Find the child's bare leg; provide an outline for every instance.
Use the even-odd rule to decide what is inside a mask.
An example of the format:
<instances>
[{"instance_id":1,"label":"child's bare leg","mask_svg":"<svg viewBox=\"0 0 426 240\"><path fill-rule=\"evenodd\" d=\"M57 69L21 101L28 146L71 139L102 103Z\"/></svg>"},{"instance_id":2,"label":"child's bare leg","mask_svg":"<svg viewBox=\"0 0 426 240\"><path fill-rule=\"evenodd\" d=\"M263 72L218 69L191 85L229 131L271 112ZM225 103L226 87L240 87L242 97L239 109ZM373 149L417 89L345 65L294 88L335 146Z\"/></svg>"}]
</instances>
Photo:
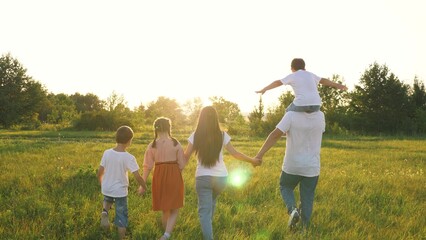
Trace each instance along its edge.
<instances>
[{"instance_id":1,"label":"child's bare leg","mask_svg":"<svg viewBox=\"0 0 426 240\"><path fill-rule=\"evenodd\" d=\"M105 200L103 202L103 209L101 215L101 226L107 230L109 229L110 225L109 220L108 211L111 207L113 203Z\"/></svg>"},{"instance_id":2,"label":"child's bare leg","mask_svg":"<svg viewBox=\"0 0 426 240\"><path fill-rule=\"evenodd\" d=\"M172 232L175 225L177 221L179 210L180 209L173 209L169 211L169 217L167 221L166 232L170 234Z\"/></svg>"},{"instance_id":3,"label":"child's bare leg","mask_svg":"<svg viewBox=\"0 0 426 240\"><path fill-rule=\"evenodd\" d=\"M118 231L119 237L120 240L123 239L124 239L126 231L126 228L124 227L118 227Z\"/></svg>"},{"instance_id":4,"label":"child's bare leg","mask_svg":"<svg viewBox=\"0 0 426 240\"><path fill-rule=\"evenodd\" d=\"M103 203L103 209L107 211L108 212L111 208L113 204L113 202L109 202L104 200Z\"/></svg>"},{"instance_id":5,"label":"child's bare leg","mask_svg":"<svg viewBox=\"0 0 426 240\"><path fill-rule=\"evenodd\" d=\"M170 215L170 211L166 210L162 212L162 223L163 229L166 229L168 220Z\"/></svg>"}]
</instances>

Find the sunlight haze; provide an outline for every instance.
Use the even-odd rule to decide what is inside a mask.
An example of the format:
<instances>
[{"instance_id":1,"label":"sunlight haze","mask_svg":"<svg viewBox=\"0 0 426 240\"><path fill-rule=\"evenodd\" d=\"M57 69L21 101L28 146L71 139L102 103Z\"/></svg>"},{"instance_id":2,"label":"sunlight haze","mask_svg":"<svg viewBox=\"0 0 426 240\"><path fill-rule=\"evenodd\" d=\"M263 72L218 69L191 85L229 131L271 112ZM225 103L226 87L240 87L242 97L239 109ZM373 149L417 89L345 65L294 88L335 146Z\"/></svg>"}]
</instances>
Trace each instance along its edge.
<instances>
[{"instance_id":1,"label":"sunlight haze","mask_svg":"<svg viewBox=\"0 0 426 240\"><path fill-rule=\"evenodd\" d=\"M297 56L306 60L306 69L328 79L335 73L343 77L350 90L357 84L362 73L373 63L386 64L398 78L411 86L415 75L424 82L426 78L426 27L425 3L421 0L391 1L370 0L352 1L327 0L323 1L191 1L187 0L177 1L45 1L14 0L1 2L2 32L0 38L0 54L9 53L27 69L27 73L45 86L49 92L71 94L78 92L82 94L94 93L104 100L114 92L124 96L130 108L156 100L160 96L176 99L180 104L199 96L206 102L208 97L219 96L238 104L242 112L251 112L258 103L259 97L255 92L274 80L281 79L290 73L290 61ZM263 98L266 107L276 104L281 93L291 88L281 87L265 94Z\"/></svg>"}]
</instances>

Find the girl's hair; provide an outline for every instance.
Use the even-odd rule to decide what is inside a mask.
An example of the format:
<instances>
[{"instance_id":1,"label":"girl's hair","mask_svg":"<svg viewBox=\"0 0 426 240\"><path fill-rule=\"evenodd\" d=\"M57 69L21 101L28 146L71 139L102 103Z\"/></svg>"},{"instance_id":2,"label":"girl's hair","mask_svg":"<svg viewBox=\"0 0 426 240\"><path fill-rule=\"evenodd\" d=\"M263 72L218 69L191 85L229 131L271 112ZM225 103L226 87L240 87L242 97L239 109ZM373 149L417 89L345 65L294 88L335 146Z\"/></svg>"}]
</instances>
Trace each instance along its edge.
<instances>
[{"instance_id":1,"label":"girl's hair","mask_svg":"<svg viewBox=\"0 0 426 240\"><path fill-rule=\"evenodd\" d=\"M178 142L175 138L171 136L171 120L165 117L160 117L155 120L153 125L154 129L155 136L153 141L152 143L152 147L155 148L156 148L156 140L158 136L158 133L163 132L167 132L169 136L173 141L175 147L178 143Z\"/></svg>"},{"instance_id":2,"label":"girl's hair","mask_svg":"<svg viewBox=\"0 0 426 240\"><path fill-rule=\"evenodd\" d=\"M194 135L194 139L193 148L198 158L202 165L206 167L210 167L214 166L219 159L219 155L222 148L223 142L223 135L219 125L218 114L214 107L210 106L205 106L201 111L199 117L197 126Z\"/></svg>"}]
</instances>

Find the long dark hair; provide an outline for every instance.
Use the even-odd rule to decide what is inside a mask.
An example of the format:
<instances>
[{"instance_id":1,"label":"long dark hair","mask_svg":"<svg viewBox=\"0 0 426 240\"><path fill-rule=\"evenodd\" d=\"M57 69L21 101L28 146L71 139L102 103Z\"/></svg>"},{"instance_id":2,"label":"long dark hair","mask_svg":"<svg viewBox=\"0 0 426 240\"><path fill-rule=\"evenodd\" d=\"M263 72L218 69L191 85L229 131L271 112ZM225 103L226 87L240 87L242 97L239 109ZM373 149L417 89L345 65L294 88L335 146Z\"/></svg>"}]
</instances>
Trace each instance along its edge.
<instances>
[{"instance_id":1,"label":"long dark hair","mask_svg":"<svg viewBox=\"0 0 426 240\"><path fill-rule=\"evenodd\" d=\"M219 155L222 148L223 142L223 136L219 123L218 116L217 112L214 107L210 106L205 106L201 111L199 117L197 126L194 134L194 138L193 149L198 158L203 166L207 167L211 167L215 165L219 159Z\"/></svg>"},{"instance_id":2,"label":"long dark hair","mask_svg":"<svg viewBox=\"0 0 426 240\"><path fill-rule=\"evenodd\" d=\"M153 125L154 129L155 136L153 141L152 144L152 148L156 148L156 140L158 136L158 133L163 132L167 132L169 137L173 140L174 144L175 147L178 143L177 139L171 136L171 120L165 117L160 117L155 120Z\"/></svg>"}]
</instances>

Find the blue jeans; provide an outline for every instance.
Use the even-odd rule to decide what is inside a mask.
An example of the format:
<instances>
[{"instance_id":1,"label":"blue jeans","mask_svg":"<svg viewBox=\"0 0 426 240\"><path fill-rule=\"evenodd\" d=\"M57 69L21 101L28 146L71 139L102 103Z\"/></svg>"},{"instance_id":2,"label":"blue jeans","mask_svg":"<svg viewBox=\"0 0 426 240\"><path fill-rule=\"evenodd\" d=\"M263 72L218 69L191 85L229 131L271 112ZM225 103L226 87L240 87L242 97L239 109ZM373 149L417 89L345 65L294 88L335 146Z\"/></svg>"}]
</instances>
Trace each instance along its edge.
<instances>
[{"instance_id":1,"label":"blue jeans","mask_svg":"<svg viewBox=\"0 0 426 240\"><path fill-rule=\"evenodd\" d=\"M307 177L296 175L288 174L282 171L280 178L280 189L281 195L287 208L289 215L293 209L296 208L296 202L294 192L295 187L299 184L299 189L301 205L300 210L301 210L300 215L301 213L302 224L305 228L309 226L310 220L312 213L313 207L313 203L315 191L319 177L320 176L311 177Z\"/></svg>"},{"instance_id":2,"label":"blue jeans","mask_svg":"<svg viewBox=\"0 0 426 240\"><path fill-rule=\"evenodd\" d=\"M115 215L114 224L119 227L127 228L128 226L128 205L127 196L125 197L115 197L105 196L104 194L104 201L111 202L109 203L114 203L115 201Z\"/></svg>"},{"instance_id":3,"label":"blue jeans","mask_svg":"<svg viewBox=\"0 0 426 240\"><path fill-rule=\"evenodd\" d=\"M290 111L297 112L304 112L309 113L316 112L320 110L320 105L316 105L302 106L297 106L292 103L286 108L286 112Z\"/></svg>"},{"instance_id":4,"label":"blue jeans","mask_svg":"<svg viewBox=\"0 0 426 240\"><path fill-rule=\"evenodd\" d=\"M227 177L201 176L196 177L196 189L198 197L198 213L202 231L203 239L208 240L213 240L213 229L212 222L215 209L216 203L217 198L221 192L225 189L226 185Z\"/></svg>"}]
</instances>

